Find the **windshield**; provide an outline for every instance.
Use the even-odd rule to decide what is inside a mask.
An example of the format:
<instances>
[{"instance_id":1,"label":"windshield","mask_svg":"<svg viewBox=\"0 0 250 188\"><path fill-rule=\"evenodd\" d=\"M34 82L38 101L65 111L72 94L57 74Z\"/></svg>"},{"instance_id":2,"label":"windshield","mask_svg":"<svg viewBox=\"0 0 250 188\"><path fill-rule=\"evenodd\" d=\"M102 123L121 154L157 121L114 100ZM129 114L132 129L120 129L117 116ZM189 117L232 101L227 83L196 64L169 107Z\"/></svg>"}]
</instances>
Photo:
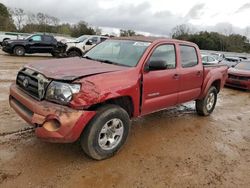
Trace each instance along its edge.
<instances>
[{"instance_id":1,"label":"windshield","mask_svg":"<svg viewBox=\"0 0 250 188\"><path fill-rule=\"evenodd\" d=\"M235 69L244 70L250 70L250 62L242 62L238 63L235 67Z\"/></svg>"},{"instance_id":2,"label":"windshield","mask_svg":"<svg viewBox=\"0 0 250 188\"><path fill-rule=\"evenodd\" d=\"M84 55L84 57L93 59L98 61L125 66L133 67L137 65L137 64L144 52L151 43L149 42L144 42L125 40L106 40L93 48L88 52Z\"/></svg>"},{"instance_id":3,"label":"windshield","mask_svg":"<svg viewBox=\"0 0 250 188\"><path fill-rule=\"evenodd\" d=\"M33 35L29 35L24 39L27 40L34 35L32 34Z\"/></svg>"},{"instance_id":4,"label":"windshield","mask_svg":"<svg viewBox=\"0 0 250 188\"><path fill-rule=\"evenodd\" d=\"M84 35L76 39L77 42L82 42L88 38L89 37Z\"/></svg>"}]
</instances>

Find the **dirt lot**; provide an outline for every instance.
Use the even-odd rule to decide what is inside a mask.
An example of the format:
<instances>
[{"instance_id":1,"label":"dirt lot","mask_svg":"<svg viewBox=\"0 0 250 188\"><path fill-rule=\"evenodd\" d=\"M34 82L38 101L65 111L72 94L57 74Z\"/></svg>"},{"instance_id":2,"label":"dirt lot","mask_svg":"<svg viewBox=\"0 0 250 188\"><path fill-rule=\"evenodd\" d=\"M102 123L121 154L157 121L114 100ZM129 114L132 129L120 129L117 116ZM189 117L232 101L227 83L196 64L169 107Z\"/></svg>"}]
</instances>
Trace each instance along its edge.
<instances>
[{"instance_id":1,"label":"dirt lot","mask_svg":"<svg viewBox=\"0 0 250 188\"><path fill-rule=\"evenodd\" d=\"M15 80L16 71L25 63L51 57L40 56L16 57L5 55L0 51L0 187L109 187L234 187L250 187L250 93L226 88L220 93L219 99L215 112L209 117L200 117L195 114L193 102L191 103L167 110L134 120L129 139L123 150L111 159L99 162L88 159L81 150L79 143L69 144L54 144L42 142L34 137L33 130L8 107L8 89L11 82Z\"/></svg>"}]
</instances>

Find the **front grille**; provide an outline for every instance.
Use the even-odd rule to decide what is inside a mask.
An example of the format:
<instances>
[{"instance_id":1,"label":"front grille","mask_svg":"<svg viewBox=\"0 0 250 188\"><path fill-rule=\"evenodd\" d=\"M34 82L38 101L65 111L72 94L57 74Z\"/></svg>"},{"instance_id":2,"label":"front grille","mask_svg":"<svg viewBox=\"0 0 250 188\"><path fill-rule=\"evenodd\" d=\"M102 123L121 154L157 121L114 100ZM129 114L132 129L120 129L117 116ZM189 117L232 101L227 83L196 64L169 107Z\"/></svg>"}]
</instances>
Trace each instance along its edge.
<instances>
[{"instance_id":1,"label":"front grille","mask_svg":"<svg viewBox=\"0 0 250 188\"><path fill-rule=\"evenodd\" d=\"M20 71L19 72L17 76L16 83L18 86L28 94L36 99L41 100L44 98L45 92L50 80L46 78L41 74L37 72L30 69L25 68Z\"/></svg>"},{"instance_id":2,"label":"front grille","mask_svg":"<svg viewBox=\"0 0 250 188\"><path fill-rule=\"evenodd\" d=\"M237 80L242 80L246 81L250 80L250 77L242 76L238 76L230 74L229 73L228 78L229 78Z\"/></svg>"},{"instance_id":3,"label":"front grille","mask_svg":"<svg viewBox=\"0 0 250 188\"><path fill-rule=\"evenodd\" d=\"M247 86L240 83L227 83L227 85L232 86L243 88L247 88Z\"/></svg>"}]
</instances>

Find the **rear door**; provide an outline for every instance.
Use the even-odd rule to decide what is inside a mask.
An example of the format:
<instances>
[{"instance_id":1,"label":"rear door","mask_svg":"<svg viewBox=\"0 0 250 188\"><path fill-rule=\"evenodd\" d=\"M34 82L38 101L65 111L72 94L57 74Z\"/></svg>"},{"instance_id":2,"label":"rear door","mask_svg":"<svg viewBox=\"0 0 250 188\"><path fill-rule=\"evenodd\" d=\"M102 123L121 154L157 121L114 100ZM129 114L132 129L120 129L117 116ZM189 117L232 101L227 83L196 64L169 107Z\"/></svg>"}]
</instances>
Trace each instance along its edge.
<instances>
[{"instance_id":1,"label":"rear door","mask_svg":"<svg viewBox=\"0 0 250 188\"><path fill-rule=\"evenodd\" d=\"M168 64L168 68L164 70L156 70L143 73L143 88L142 95L143 93L142 104L142 110L141 108L142 115L146 114L163 109L169 106L174 105L177 103L179 84L179 78L177 74L176 48L175 44L161 44L155 48L150 56L149 61L153 60L157 60L166 61Z\"/></svg>"},{"instance_id":2,"label":"rear door","mask_svg":"<svg viewBox=\"0 0 250 188\"><path fill-rule=\"evenodd\" d=\"M41 46L41 52L46 53L51 53L56 46L56 41L54 37L53 36L43 35Z\"/></svg>"},{"instance_id":3,"label":"rear door","mask_svg":"<svg viewBox=\"0 0 250 188\"><path fill-rule=\"evenodd\" d=\"M179 92L178 103L181 103L189 101L195 99L199 96L201 92L201 88L203 81L203 66L201 62L199 62L198 53L198 49L193 46L179 44L180 58L180 66L181 64L180 73L180 88Z\"/></svg>"}]
</instances>

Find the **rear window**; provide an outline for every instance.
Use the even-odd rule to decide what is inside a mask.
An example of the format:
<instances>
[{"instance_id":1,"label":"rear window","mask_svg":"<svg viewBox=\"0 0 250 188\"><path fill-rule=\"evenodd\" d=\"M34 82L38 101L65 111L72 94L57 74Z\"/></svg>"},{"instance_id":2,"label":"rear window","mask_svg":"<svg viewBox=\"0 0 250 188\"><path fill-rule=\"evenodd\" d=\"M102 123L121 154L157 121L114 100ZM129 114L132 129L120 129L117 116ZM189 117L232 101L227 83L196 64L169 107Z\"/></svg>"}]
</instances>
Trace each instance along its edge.
<instances>
[{"instance_id":1,"label":"rear window","mask_svg":"<svg viewBox=\"0 0 250 188\"><path fill-rule=\"evenodd\" d=\"M198 59L197 55L196 50L194 47L185 45L180 45L180 50L181 60L181 64L183 68L186 68L196 66L198 63Z\"/></svg>"}]
</instances>

